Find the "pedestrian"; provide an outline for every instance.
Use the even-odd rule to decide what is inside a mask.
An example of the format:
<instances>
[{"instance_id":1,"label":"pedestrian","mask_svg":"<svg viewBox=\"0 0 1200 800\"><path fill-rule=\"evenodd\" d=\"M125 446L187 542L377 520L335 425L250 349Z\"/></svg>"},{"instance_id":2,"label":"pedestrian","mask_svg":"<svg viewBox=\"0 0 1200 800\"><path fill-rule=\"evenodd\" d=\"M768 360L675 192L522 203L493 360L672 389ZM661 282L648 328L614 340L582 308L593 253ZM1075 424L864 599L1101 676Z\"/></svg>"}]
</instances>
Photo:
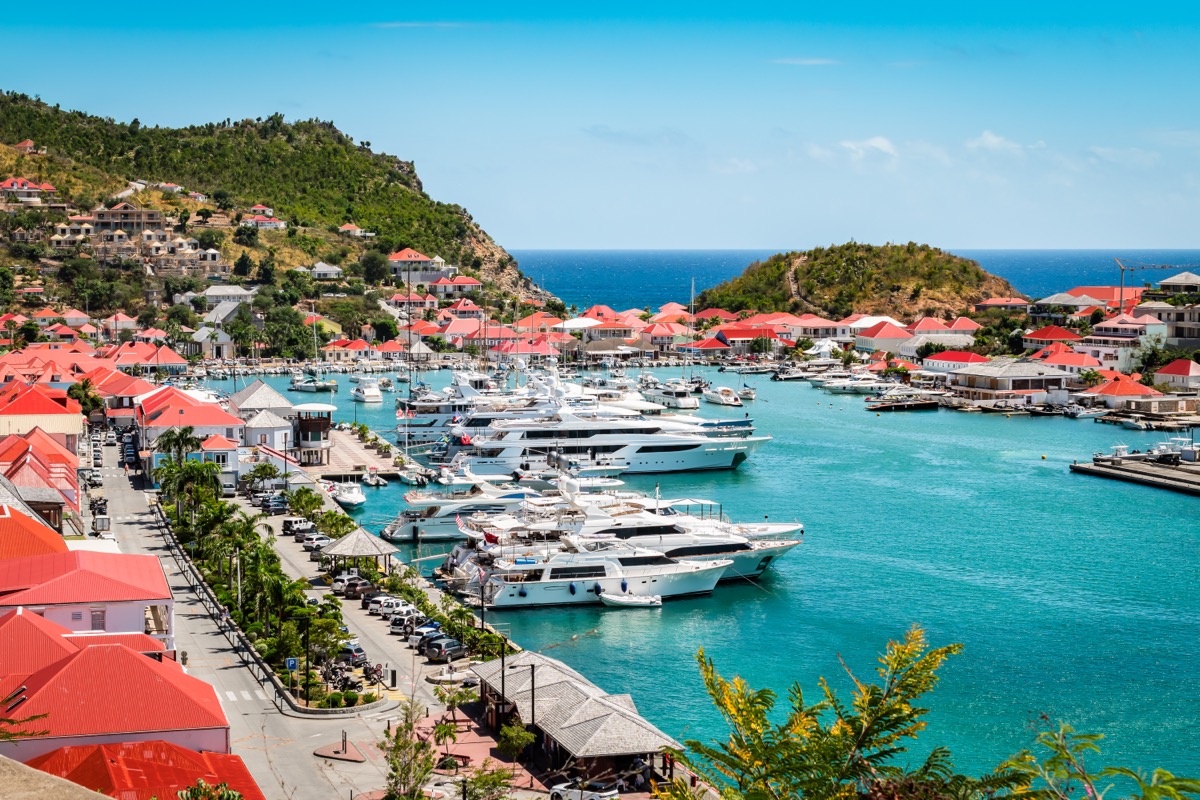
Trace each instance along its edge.
<instances>
[{"instance_id":1,"label":"pedestrian","mask_svg":"<svg viewBox=\"0 0 1200 800\"><path fill-rule=\"evenodd\" d=\"M129 466L127 461L124 465L124 473L127 478L129 474Z\"/></svg>"}]
</instances>

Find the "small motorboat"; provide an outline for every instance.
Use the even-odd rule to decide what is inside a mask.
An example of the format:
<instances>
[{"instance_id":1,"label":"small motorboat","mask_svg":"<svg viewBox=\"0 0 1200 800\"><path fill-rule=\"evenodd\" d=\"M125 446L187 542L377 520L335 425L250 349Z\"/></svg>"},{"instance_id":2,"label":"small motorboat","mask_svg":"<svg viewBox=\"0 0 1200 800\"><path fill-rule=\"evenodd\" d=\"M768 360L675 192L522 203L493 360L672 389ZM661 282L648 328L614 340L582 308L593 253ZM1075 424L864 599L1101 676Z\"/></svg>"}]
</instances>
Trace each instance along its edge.
<instances>
[{"instance_id":1,"label":"small motorboat","mask_svg":"<svg viewBox=\"0 0 1200 800\"><path fill-rule=\"evenodd\" d=\"M737 391L737 395L741 400L748 401L755 401L757 396L756 390L748 385L745 385Z\"/></svg>"},{"instance_id":2,"label":"small motorboat","mask_svg":"<svg viewBox=\"0 0 1200 800\"><path fill-rule=\"evenodd\" d=\"M355 402L368 403L383 403L383 398L378 384L374 379L363 377L358 382L352 390L350 395Z\"/></svg>"},{"instance_id":3,"label":"small motorboat","mask_svg":"<svg viewBox=\"0 0 1200 800\"><path fill-rule=\"evenodd\" d=\"M332 498L340 505L347 508L354 508L365 504L366 497L359 483L345 483L337 485L332 494Z\"/></svg>"},{"instance_id":4,"label":"small motorboat","mask_svg":"<svg viewBox=\"0 0 1200 800\"><path fill-rule=\"evenodd\" d=\"M601 592L598 597L605 606L614 607L637 607L648 608L661 607L662 603L661 595L644 595L616 594Z\"/></svg>"},{"instance_id":5,"label":"small motorboat","mask_svg":"<svg viewBox=\"0 0 1200 800\"><path fill-rule=\"evenodd\" d=\"M362 481L363 484L376 487L384 487L388 485L388 481L378 474L377 469L372 468L364 474Z\"/></svg>"},{"instance_id":6,"label":"small motorboat","mask_svg":"<svg viewBox=\"0 0 1200 800\"><path fill-rule=\"evenodd\" d=\"M730 406L743 406L742 400L732 388L717 386L703 390L703 398L706 402L714 404Z\"/></svg>"},{"instance_id":7,"label":"small motorboat","mask_svg":"<svg viewBox=\"0 0 1200 800\"><path fill-rule=\"evenodd\" d=\"M405 484L417 486L427 486L430 479L430 474L425 470L417 467L402 470L399 474L399 480Z\"/></svg>"},{"instance_id":8,"label":"small motorboat","mask_svg":"<svg viewBox=\"0 0 1200 800\"><path fill-rule=\"evenodd\" d=\"M293 377L288 388L293 391L310 392L337 392L337 383L335 379L329 379L324 381L311 377Z\"/></svg>"}]
</instances>

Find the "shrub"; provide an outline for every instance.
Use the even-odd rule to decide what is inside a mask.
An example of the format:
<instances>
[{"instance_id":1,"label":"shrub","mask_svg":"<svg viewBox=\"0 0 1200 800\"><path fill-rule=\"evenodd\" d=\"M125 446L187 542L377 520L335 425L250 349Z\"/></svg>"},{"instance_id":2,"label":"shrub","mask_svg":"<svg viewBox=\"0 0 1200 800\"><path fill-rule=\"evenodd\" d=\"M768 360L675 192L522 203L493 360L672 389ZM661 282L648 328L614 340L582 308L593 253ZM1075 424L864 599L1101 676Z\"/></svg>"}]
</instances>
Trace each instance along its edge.
<instances>
[{"instance_id":1,"label":"shrub","mask_svg":"<svg viewBox=\"0 0 1200 800\"><path fill-rule=\"evenodd\" d=\"M328 708L336 708L341 706L343 701L343 694L335 691L330 693L326 701Z\"/></svg>"},{"instance_id":2,"label":"shrub","mask_svg":"<svg viewBox=\"0 0 1200 800\"><path fill-rule=\"evenodd\" d=\"M358 704L359 696L357 692L352 690L344 693L343 698L346 707L352 707Z\"/></svg>"},{"instance_id":3,"label":"shrub","mask_svg":"<svg viewBox=\"0 0 1200 800\"><path fill-rule=\"evenodd\" d=\"M362 696L362 700L363 704L369 704L375 702L378 698L375 692L368 692Z\"/></svg>"}]
</instances>

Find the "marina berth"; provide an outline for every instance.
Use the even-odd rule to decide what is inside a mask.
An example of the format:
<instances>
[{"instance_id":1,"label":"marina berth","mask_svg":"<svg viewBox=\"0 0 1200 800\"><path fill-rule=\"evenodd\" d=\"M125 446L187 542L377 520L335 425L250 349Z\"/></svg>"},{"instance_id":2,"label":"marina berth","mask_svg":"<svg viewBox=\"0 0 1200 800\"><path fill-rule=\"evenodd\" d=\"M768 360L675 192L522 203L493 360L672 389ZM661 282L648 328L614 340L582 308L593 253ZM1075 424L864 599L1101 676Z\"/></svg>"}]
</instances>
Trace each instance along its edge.
<instances>
[{"instance_id":1,"label":"marina berth","mask_svg":"<svg viewBox=\"0 0 1200 800\"><path fill-rule=\"evenodd\" d=\"M588 545L569 543L570 550L497 561L483 588L483 604L490 609L505 609L601 603L600 595L646 595L670 598L711 593L729 565L728 559L705 562L671 559L657 552L614 542L604 542Z\"/></svg>"}]
</instances>

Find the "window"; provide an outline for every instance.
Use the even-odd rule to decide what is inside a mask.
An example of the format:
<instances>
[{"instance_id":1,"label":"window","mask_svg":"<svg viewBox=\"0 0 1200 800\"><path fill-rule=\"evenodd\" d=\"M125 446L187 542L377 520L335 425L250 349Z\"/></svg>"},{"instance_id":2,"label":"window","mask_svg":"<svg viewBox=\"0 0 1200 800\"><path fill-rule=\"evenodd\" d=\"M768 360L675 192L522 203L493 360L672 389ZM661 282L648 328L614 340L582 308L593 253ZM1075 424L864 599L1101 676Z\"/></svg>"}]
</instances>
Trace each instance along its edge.
<instances>
[{"instance_id":1,"label":"window","mask_svg":"<svg viewBox=\"0 0 1200 800\"><path fill-rule=\"evenodd\" d=\"M91 630L96 631L101 631L106 630L106 611L103 609L93 609L91 612Z\"/></svg>"},{"instance_id":2,"label":"window","mask_svg":"<svg viewBox=\"0 0 1200 800\"><path fill-rule=\"evenodd\" d=\"M228 458L227 454L223 453L215 453L213 457L214 462L221 466L225 466L228 462Z\"/></svg>"},{"instance_id":3,"label":"window","mask_svg":"<svg viewBox=\"0 0 1200 800\"><path fill-rule=\"evenodd\" d=\"M82 621L83 617L83 611L71 611L71 621Z\"/></svg>"},{"instance_id":4,"label":"window","mask_svg":"<svg viewBox=\"0 0 1200 800\"><path fill-rule=\"evenodd\" d=\"M268 444L268 438L267 434L259 434L259 439L258 443L261 445L265 445Z\"/></svg>"}]
</instances>

